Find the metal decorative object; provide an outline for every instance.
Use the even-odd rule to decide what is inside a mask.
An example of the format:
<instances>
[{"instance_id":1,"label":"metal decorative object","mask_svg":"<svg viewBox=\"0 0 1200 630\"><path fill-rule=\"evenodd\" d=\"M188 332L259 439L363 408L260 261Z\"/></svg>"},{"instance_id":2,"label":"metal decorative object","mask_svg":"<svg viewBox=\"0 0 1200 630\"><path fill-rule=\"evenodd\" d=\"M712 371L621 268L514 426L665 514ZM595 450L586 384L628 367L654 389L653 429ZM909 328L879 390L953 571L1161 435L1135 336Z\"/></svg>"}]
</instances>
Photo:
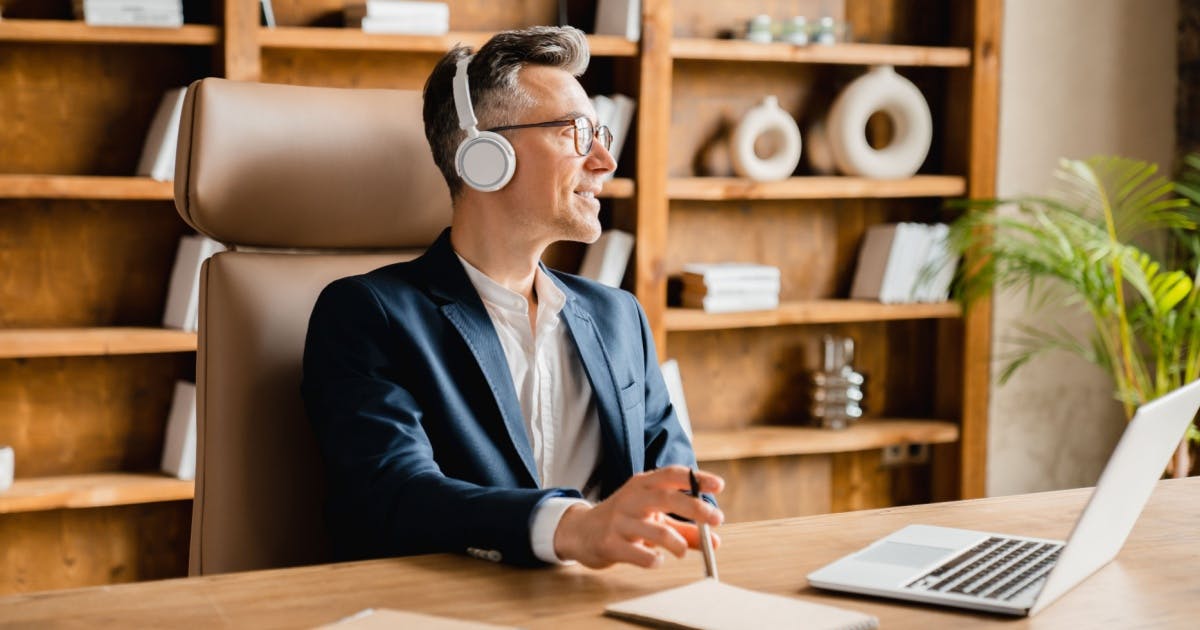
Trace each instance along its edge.
<instances>
[{"instance_id":1,"label":"metal decorative object","mask_svg":"<svg viewBox=\"0 0 1200 630\"><path fill-rule=\"evenodd\" d=\"M831 429L845 429L863 415L862 404L864 392L865 377L851 366L854 356L854 342L851 338L825 335L823 339L823 369L810 374L810 392L809 417L813 425Z\"/></svg>"}]
</instances>

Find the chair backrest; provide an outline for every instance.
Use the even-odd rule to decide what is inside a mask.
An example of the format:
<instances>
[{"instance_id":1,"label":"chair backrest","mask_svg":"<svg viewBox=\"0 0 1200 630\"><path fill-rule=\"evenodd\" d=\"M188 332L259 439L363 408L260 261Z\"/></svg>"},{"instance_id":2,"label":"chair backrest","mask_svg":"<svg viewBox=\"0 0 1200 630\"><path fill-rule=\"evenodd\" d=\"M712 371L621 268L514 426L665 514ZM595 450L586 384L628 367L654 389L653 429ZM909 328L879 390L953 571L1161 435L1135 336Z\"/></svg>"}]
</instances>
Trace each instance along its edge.
<instances>
[{"instance_id":1,"label":"chair backrest","mask_svg":"<svg viewBox=\"0 0 1200 630\"><path fill-rule=\"evenodd\" d=\"M197 360L197 472L191 535L190 573L196 575L314 563L330 558L324 525L324 469L300 398L301 361L309 314L320 290L332 280L415 256L433 241L450 220L450 194L433 162L423 133L420 92L298 87L203 79L189 87L182 116L176 167L175 199L178 212L191 227L231 248L205 262L201 279L199 344Z\"/></svg>"}]
</instances>

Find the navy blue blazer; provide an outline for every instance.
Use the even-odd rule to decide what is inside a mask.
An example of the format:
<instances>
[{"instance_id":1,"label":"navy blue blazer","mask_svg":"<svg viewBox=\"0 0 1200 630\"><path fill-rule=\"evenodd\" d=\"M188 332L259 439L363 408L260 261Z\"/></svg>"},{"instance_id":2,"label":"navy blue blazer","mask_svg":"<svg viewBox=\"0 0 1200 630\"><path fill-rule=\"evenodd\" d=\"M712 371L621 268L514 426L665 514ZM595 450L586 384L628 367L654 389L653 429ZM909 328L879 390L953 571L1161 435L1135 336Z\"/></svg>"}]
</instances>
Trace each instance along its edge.
<instances>
[{"instance_id":1,"label":"navy blue blazer","mask_svg":"<svg viewBox=\"0 0 1200 630\"><path fill-rule=\"evenodd\" d=\"M461 552L517 564L538 564L530 543L531 514L542 501L551 496L580 497L577 488L540 488L522 413L502 347L483 304L452 249L447 229L421 258L335 281L323 290L311 315L304 354L302 394L323 455L328 481L327 517L337 557L347 559L440 552ZM644 313L632 295L585 279L543 268L567 296L561 315L578 350L596 399L603 452L597 470L602 496L608 496L635 473L671 464L695 465L694 453L669 401Z\"/></svg>"}]
</instances>

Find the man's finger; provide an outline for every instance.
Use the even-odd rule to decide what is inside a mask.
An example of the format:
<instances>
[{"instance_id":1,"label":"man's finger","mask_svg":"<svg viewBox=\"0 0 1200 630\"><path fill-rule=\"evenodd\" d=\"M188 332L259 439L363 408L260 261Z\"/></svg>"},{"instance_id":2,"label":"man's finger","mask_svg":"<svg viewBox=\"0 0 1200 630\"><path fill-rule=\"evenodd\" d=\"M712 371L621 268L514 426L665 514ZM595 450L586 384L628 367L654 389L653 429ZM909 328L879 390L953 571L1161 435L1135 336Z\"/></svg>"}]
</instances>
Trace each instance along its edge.
<instances>
[{"instance_id":1,"label":"man's finger","mask_svg":"<svg viewBox=\"0 0 1200 630\"><path fill-rule=\"evenodd\" d=\"M681 465L671 465L645 473L642 479L643 485L654 487L686 491L691 491L691 469ZM720 476L700 470L695 470L695 476L702 492L716 494L722 491L724 486L724 481Z\"/></svg>"},{"instance_id":2,"label":"man's finger","mask_svg":"<svg viewBox=\"0 0 1200 630\"><path fill-rule=\"evenodd\" d=\"M700 543L699 528L694 524L669 518L664 523L669 527L673 529L682 536L687 543L687 546L692 549L700 549ZM714 531L710 529L710 536L713 542L714 549L720 548L721 537Z\"/></svg>"},{"instance_id":3,"label":"man's finger","mask_svg":"<svg viewBox=\"0 0 1200 630\"><path fill-rule=\"evenodd\" d=\"M715 526L723 523L723 515L719 510L701 499L694 498L689 495L669 489L658 489L640 493L637 499L637 510L641 513L648 514L657 512L662 513L672 513L687 519L702 522Z\"/></svg>"},{"instance_id":4,"label":"man's finger","mask_svg":"<svg viewBox=\"0 0 1200 630\"><path fill-rule=\"evenodd\" d=\"M658 523L641 520L628 519L623 521L618 527L622 536L631 541L643 541L649 545L662 547L676 556L682 558L689 546L685 538L674 529L662 523Z\"/></svg>"}]
</instances>

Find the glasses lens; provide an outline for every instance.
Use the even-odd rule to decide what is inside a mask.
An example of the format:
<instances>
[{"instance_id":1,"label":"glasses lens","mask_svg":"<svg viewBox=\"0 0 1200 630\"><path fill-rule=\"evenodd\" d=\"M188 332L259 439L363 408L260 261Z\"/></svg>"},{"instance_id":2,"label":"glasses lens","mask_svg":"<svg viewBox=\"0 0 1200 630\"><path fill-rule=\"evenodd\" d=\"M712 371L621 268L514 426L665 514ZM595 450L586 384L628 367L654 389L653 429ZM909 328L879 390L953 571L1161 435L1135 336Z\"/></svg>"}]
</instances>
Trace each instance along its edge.
<instances>
[{"instance_id":1,"label":"glasses lens","mask_svg":"<svg viewBox=\"0 0 1200 630\"><path fill-rule=\"evenodd\" d=\"M598 138L606 150L611 150L613 141L613 136L611 130L606 126L601 126L598 131Z\"/></svg>"},{"instance_id":2,"label":"glasses lens","mask_svg":"<svg viewBox=\"0 0 1200 630\"><path fill-rule=\"evenodd\" d=\"M593 128L590 121L582 117L575 120L575 142L577 151L581 156L585 156L589 154L591 150L594 136L593 132Z\"/></svg>"}]
</instances>

